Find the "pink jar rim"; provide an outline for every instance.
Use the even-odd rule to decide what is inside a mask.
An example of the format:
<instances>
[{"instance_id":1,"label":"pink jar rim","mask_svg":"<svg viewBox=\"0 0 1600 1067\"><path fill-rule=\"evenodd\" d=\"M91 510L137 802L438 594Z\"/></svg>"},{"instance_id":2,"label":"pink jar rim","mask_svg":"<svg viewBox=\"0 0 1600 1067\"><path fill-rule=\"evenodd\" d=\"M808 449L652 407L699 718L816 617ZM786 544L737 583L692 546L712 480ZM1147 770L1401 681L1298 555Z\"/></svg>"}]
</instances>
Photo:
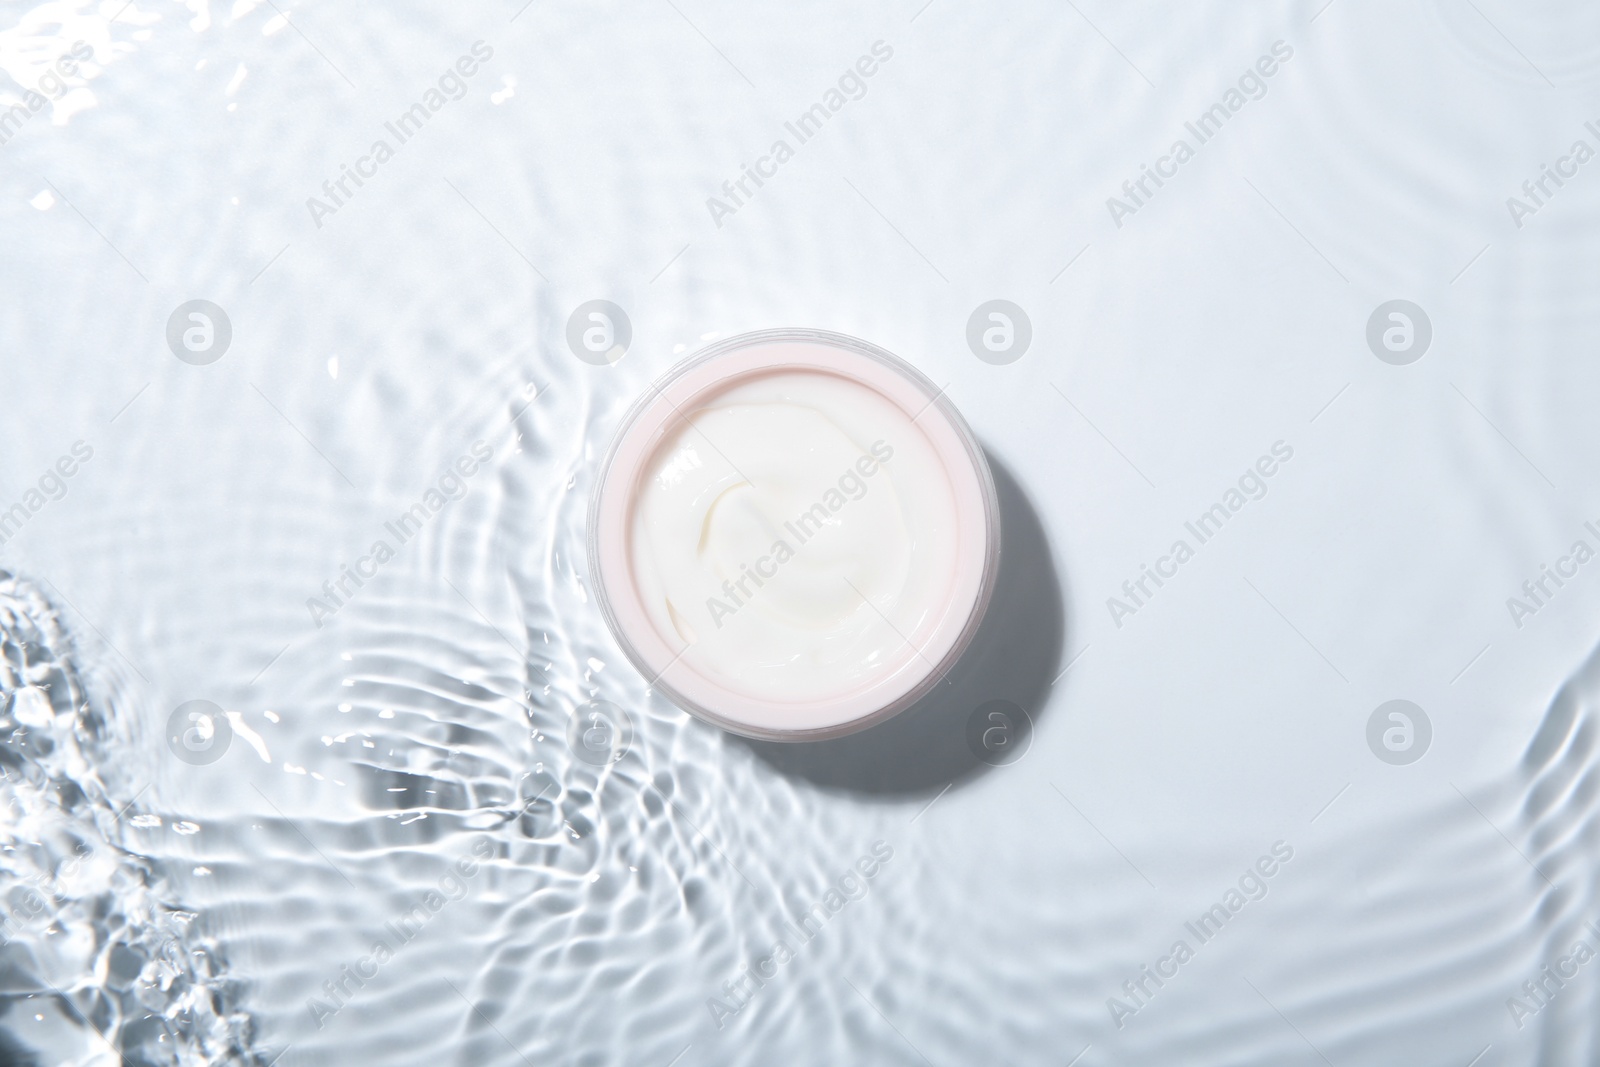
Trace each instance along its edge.
<instances>
[{"instance_id":1,"label":"pink jar rim","mask_svg":"<svg viewBox=\"0 0 1600 1067\"><path fill-rule=\"evenodd\" d=\"M715 726L744 736L783 741L821 740L862 730L903 711L934 688L970 645L992 597L1000 550L998 501L987 459L969 427L943 391L909 364L875 345L843 334L811 329L772 329L722 339L680 362L654 383L626 414L603 460L590 503L587 540L590 580L609 630L633 666L678 707ZM697 669L682 654L688 649L677 635L662 635L650 618L632 576L632 506L636 489L663 438L687 413L747 378L779 371L813 371L838 375L872 390L902 409L921 431L944 466L956 503L957 560L950 593L942 609L902 647L892 670L874 682L827 700L787 702L750 696Z\"/></svg>"}]
</instances>

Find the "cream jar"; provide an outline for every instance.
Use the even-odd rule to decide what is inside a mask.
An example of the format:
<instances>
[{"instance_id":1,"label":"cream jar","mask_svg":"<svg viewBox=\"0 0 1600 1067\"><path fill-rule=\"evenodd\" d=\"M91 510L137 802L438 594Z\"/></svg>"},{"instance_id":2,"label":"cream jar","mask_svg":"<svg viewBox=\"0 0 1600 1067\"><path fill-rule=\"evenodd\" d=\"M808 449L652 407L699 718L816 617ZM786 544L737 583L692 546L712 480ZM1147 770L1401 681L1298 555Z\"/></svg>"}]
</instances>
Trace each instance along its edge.
<instances>
[{"instance_id":1,"label":"cream jar","mask_svg":"<svg viewBox=\"0 0 1600 1067\"><path fill-rule=\"evenodd\" d=\"M633 665L677 705L712 724L743 735L776 740L819 740L861 730L905 709L935 686L970 643L987 607L999 562L999 520L994 485L981 449L951 402L926 377L884 350L848 336L809 330L771 330L732 337L673 367L629 411L602 465L589 513L589 573L608 627Z\"/></svg>"}]
</instances>

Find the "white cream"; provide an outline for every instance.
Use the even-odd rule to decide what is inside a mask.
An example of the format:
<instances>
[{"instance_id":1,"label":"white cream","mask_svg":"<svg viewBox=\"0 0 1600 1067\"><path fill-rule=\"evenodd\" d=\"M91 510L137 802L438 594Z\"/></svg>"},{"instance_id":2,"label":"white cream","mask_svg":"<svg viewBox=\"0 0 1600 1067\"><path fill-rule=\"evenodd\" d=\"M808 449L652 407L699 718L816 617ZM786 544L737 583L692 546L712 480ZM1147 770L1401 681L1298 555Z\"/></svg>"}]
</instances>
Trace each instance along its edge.
<instances>
[{"instance_id":1,"label":"white cream","mask_svg":"<svg viewBox=\"0 0 1600 1067\"><path fill-rule=\"evenodd\" d=\"M837 698L903 668L920 634L948 604L957 551L955 498L946 470L926 436L903 410L863 384L820 371L775 371L745 380L678 417L647 464L633 504L630 549L642 602L659 632L687 645L681 658L750 698L794 703Z\"/></svg>"}]
</instances>

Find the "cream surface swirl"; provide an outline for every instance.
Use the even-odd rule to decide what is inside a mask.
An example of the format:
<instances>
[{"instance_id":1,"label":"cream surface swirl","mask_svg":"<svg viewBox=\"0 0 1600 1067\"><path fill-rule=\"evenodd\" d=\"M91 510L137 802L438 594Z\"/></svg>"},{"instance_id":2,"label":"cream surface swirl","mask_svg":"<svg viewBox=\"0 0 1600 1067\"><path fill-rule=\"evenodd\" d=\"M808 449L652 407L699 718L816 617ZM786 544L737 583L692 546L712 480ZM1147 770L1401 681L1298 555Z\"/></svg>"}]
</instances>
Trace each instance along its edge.
<instances>
[{"instance_id":1,"label":"cream surface swirl","mask_svg":"<svg viewBox=\"0 0 1600 1067\"><path fill-rule=\"evenodd\" d=\"M649 460L632 510L632 549L635 577L653 622L675 644L687 644L682 658L736 690L761 699L798 702L838 697L904 667L922 632L946 607L956 555L954 498L947 473L928 439L905 412L865 385L815 370L758 374L718 394L677 420Z\"/></svg>"}]
</instances>

